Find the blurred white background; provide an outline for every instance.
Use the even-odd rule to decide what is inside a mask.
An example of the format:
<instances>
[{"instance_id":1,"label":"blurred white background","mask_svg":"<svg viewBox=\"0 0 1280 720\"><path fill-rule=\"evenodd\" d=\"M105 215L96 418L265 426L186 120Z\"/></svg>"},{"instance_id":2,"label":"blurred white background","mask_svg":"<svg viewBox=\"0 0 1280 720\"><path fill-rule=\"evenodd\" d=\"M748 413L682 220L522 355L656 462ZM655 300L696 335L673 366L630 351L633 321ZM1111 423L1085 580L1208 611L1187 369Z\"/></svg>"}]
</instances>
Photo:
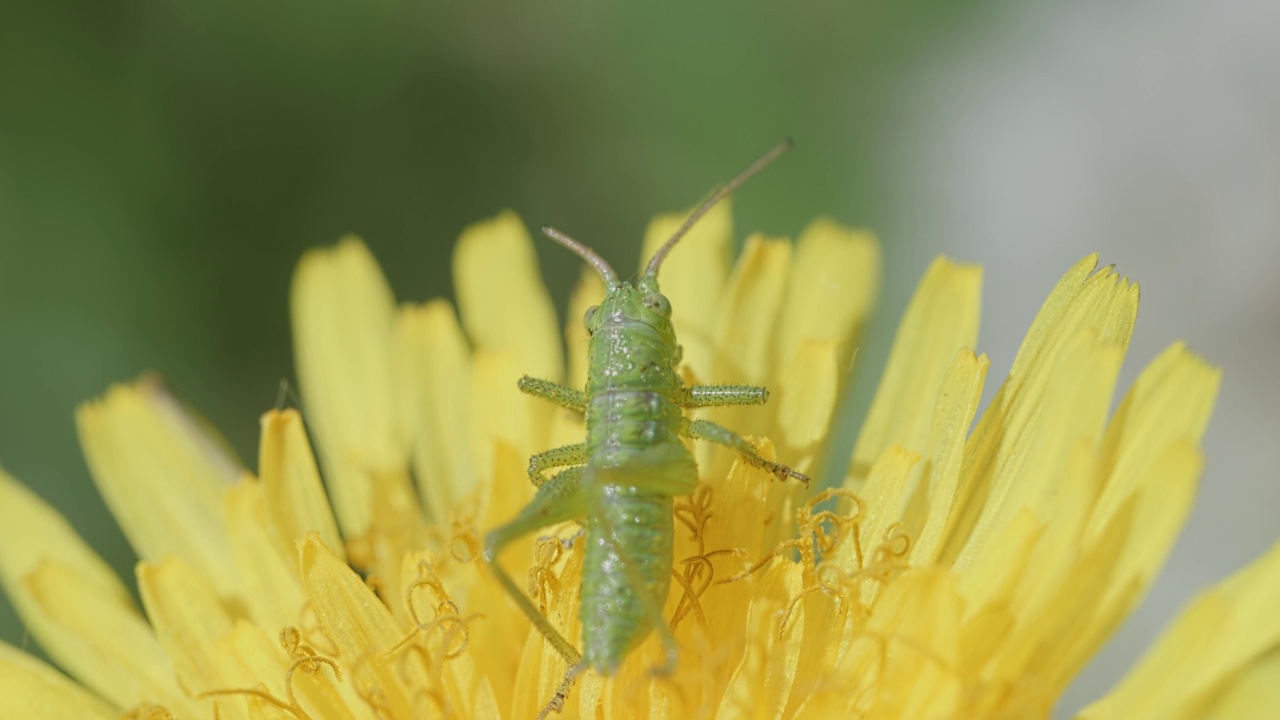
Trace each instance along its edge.
<instances>
[{"instance_id":1,"label":"blurred white background","mask_svg":"<svg viewBox=\"0 0 1280 720\"><path fill-rule=\"evenodd\" d=\"M1092 251L1142 285L1138 325L1120 385L1126 388L1144 364L1175 339L1183 339L1224 369L1223 387L1205 445L1207 468L1195 508L1162 576L1145 603L1074 685L1058 709L1064 718L1107 691L1194 593L1242 566L1280 537L1280 380L1276 379L1280 346L1280 3L1262 0L1148 1L1010 4L923 60L897 100L903 125L877 158L896 206L896 226L883 228L885 236L986 266L981 349L992 357L987 398L997 389L1034 314L1061 272ZM905 275L885 286L911 286Z\"/></svg>"}]
</instances>

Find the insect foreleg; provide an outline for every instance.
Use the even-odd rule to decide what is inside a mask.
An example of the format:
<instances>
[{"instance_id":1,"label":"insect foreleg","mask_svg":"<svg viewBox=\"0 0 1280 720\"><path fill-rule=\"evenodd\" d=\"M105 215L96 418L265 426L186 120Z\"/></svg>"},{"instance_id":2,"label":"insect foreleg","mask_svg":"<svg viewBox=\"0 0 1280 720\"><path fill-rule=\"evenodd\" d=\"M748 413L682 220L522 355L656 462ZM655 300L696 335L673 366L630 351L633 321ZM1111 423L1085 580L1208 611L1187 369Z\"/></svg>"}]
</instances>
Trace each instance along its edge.
<instances>
[{"instance_id":1,"label":"insect foreleg","mask_svg":"<svg viewBox=\"0 0 1280 720\"><path fill-rule=\"evenodd\" d=\"M533 486L541 488L547 481L544 471L558 468L584 464L587 460L587 454L585 444L580 443L551 449L531 456L527 472Z\"/></svg>"},{"instance_id":2,"label":"insect foreleg","mask_svg":"<svg viewBox=\"0 0 1280 720\"><path fill-rule=\"evenodd\" d=\"M543 484L529 504L510 522L488 533L485 540L484 560L503 587L533 624L546 638L572 668L581 662L582 656L536 607L526 593L522 592L498 561L499 554L509 544L544 527L583 516L587 509L587 502L581 488L582 467L575 467L562 472Z\"/></svg>"},{"instance_id":3,"label":"insect foreleg","mask_svg":"<svg viewBox=\"0 0 1280 720\"><path fill-rule=\"evenodd\" d=\"M685 419L680 429L680 434L685 437L712 442L736 450L743 461L771 472L780 480L790 477L797 479L807 486L809 482L809 477L786 466L766 460L760 456L750 442L736 433L712 422L704 420L691 420Z\"/></svg>"},{"instance_id":4,"label":"insect foreleg","mask_svg":"<svg viewBox=\"0 0 1280 720\"><path fill-rule=\"evenodd\" d=\"M762 405L768 400L769 392L765 387L746 385L695 385L684 389L678 399L678 404L686 408L710 407L730 405Z\"/></svg>"},{"instance_id":5,"label":"insect foreleg","mask_svg":"<svg viewBox=\"0 0 1280 720\"><path fill-rule=\"evenodd\" d=\"M528 376L522 376L517 384L519 389L525 393L546 399L565 408L579 412L585 412L587 401L585 393L576 389L545 380Z\"/></svg>"}]
</instances>

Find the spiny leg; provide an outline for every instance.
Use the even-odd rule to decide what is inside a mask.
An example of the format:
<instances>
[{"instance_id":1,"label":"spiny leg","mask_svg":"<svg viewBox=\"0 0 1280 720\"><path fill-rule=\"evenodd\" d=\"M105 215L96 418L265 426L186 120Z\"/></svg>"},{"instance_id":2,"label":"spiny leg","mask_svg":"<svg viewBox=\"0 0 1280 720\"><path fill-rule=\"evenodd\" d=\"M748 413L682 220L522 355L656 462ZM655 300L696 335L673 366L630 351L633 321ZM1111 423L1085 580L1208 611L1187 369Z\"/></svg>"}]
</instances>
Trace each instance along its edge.
<instances>
[{"instance_id":1,"label":"spiny leg","mask_svg":"<svg viewBox=\"0 0 1280 720\"><path fill-rule=\"evenodd\" d=\"M579 412L585 412L587 403L586 393L576 389L545 380L528 376L522 376L517 384L519 389L525 393L546 399L565 408Z\"/></svg>"},{"instance_id":2,"label":"spiny leg","mask_svg":"<svg viewBox=\"0 0 1280 720\"><path fill-rule=\"evenodd\" d=\"M530 457L527 473L533 485L540 488L547 482L544 471L565 467L585 464L587 460L587 454L585 444L579 443L559 447L535 454Z\"/></svg>"},{"instance_id":3,"label":"spiny leg","mask_svg":"<svg viewBox=\"0 0 1280 720\"><path fill-rule=\"evenodd\" d=\"M694 385L684 389L677 403L686 408L711 407L734 405L762 405L768 400L769 391L763 387L748 385Z\"/></svg>"},{"instance_id":4,"label":"spiny leg","mask_svg":"<svg viewBox=\"0 0 1280 720\"><path fill-rule=\"evenodd\" d=\"M564 471L553 477L541 487L527 506L510 522L488 533L485 540L484 560L495 577L524 613L572 668L582 662L581 653L550 623L498 562L499 553L509 544L544 527L583 516L586 512L587 502L581 487L581 479L584 468L576 467Z\"/></svg>"},{"instance_id":5,"label":"spiny leg","mask_svg":"<svg viewBox=\"0 0 1280 720\"><path fill-rule=\"evenodd\" d=\"M759 455L753 445L743 437L734 432L712 422L704 420L691 420L685 419L679 432L683 436L708 441L728 447L737 451L742 460L749 464L771 471L780 481L790 476L809 486L809 477L786 466L766 460Z\"/></svg>"}]
</instances>

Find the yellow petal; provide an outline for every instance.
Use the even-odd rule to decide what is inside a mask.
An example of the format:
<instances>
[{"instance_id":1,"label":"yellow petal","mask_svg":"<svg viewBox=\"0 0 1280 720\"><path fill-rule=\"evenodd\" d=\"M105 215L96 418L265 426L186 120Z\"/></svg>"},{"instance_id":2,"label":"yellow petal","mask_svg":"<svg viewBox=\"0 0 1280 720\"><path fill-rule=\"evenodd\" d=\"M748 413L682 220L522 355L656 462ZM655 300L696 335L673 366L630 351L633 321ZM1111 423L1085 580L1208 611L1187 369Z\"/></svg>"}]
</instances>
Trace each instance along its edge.
<instances>
[{"instance_id":1,"label":"yellow petal","mask_svg":"<svg viewBox=\"0 0 1280 720\"><path fill-rule=\"evenodd\" d=\"M509 353L496 353L477 351L473 358L473 370L469 401L473 410L471 432L477 440L477 454L474 460L477 475L482 479L488 478L493 471L494 443L502 443L514 448L527 459L530 454L548 449L550 423L553 413L560 411L547 401L518 392L517 383L522 374L518 358Z\"/></svg>"},{"instance_id":2,"label":"yellow petal","mask_svg":"<svg viewBox=\"0 0 1280 720\"><path fill-rule=\"evenodd\" d=\"M776 368L787 368L794 354L805 340L830 340L839 346L838 359L846 364L878 296L880 271L879 245L871 233L845 228L830 218L818 218L801 233L797 243L779 323L779 337L774 349L777 354Z\"/></svg>"},{"instance_id":3,"label":"yellow petal","mask_svg":"<svg viewBox=\"0 0 1280 720\"><path fill-rule=\"evenodd\" d=\"M954 717L961 706L962 700L957 661L959 654L960 620L963 605L950 574L939 569L917 569L909 572L892 583L878 600L867 629L868 635L882 642L884 663L880 666L873 706L867 716L899 718L903 719Z\"/></svg>"},{"instance_id":4,"label":"yellow petal","mask_svg":"<svg viewBox=\"0 0 1280 720\"><path fill-rule=\"evenodd\" d=\"M959 488L960 512L954 513L943 558L954 559L961 570L986 548L996 529L1025 507L1046 520L1053 518L1055 493L1061 488L1063 469L1073 447L1083 437L1099 443L1114 385L1132 329L1138 298L1137 287L1106 269L1089 277L1095 258L1088 258L1071 270L1051 293L1029 331L1008 378L978 424L966 449L966 471Z\"/></svg>"},{"instance_id":5,"label":"yellow petal","mask_svg":"<svg viewBox=\"0 0 1280 720\"><path fill-rule=\"evenodd\" d=\"M394 659L387 655L406 635L397 628L389 610L351 569L327 550L317 536L310 535L299 542L300 562L305 587L325 634L337 647L345 668L350 670L358 687L378 692L392 718L413 718L412 693L401 680L394 666Z\"/></svg>"},{"instance_id":6,"label":"yellow petal","mask_svg":"<svg viewBox=\"0 0 1280 720\"><path fill-rule=\"evenodd\" d=\"M437 693L436 703L452 709L459 717L470 718L501 717L488 672L494 668L479 663L473 642L475 623L468 625L445 625L435 630L420 631L413 648L424 651L427 656L438 658L449 655L442 663L441 671L431 691ZM460 620L468 614L453 615L451 611L439 608L439 604L455 600L447 592L423 583L424 577L420 568L429 567L435 576L424 581L431 582L441 581L440 587L457 587L440 579L434 552L405 554L402 565L401 588L417 588L404 599L406 603L413 603L418 612L417 621L424 626L430 622L433 613L438 617L451 616ZM402 648L399 658L403 659L415 657L414 653ZM478 622L488 623L490 619L487 609ZM505 657L512 656L508 647Z\"/></svg>"},{"instance_id":7,"label":"yellow petal","mask_svg":"<svg viewBox=\"0 0 1280 720\"><path fill-rule=\"evenodd\" d=\"M1269 718L1280 717L1280 675L1280 649L1276 649L1252 664L1231 681L1228 687L1208 708L1200 717L1216 720L1254 720L1258 718Z\"/></svg>"},{"instance_id":8,"label":"yellow petal","mask_svg":"<svg viewBox=\"0 0 1280 720\"><path fill-rule=\"evenodd\" d=\"M287 655L280 643L280 635L270 635L261 628L246 621L238 621L230 635L224 636L219 645L219 666L221 674L228 681L227 697L239 696L245 698L250 718L274 717L279 708L246 692L235 694L234 690L251 690L268 693L274 699L287 702L290 687L305 716L319 720L374 720L374 714L368 703L358 696L344 675L336 676L334 668L325 663L298 664L307 654L296 660ZM297 720L297 715L289 713L281 720Z\"/></svg>"},{"instance_id":9,"label":"yellow petal","mask_svg":"<svg viewBox=\"0 0 1280 720\"><path fill-rule=\"evenodd\" d=\"M784 239L769 239L757 234L748 239L720 301L720 310L716 322L716 345L720 353L716 360L717 371L712 382L744 382L763 385L769 374L775 324L786 288L792 252L792 245Z\"/></svg>"},{"instance_id":10,"label":"yellow petal","mask_svg":"<svg viewBox=\"0 0 1280 720\"><path fill-rule=\"evenodd\" d=\"M912 451L897 445L891 445L881 456L872 467L859 497L864 501L866 516L861 523L860 547L871 553L882 543L888 541L887 532L891 526L903 517L907 501L919 477L921 456L919 452Z\"/></svg>"},{"instance_id":11,"label":"yellow petal","mask_svg":"<svg viewBox=\"0 0 1280 720\"><path fill-rule=\"evenodd\" d=\"M75 569L53 562L44 562L26 578L26 587L42 615L41 623L31 623L32 629L42 625L58 629L51 642L41 639L44 648L57 663L86 686L119 707L130 708L145 704L159 704L179 717L203 718L207 715L178 687L172 663L145 620L132 607L113 601L101 601L99 586L86 580Z\"/></svg>"},{"instance_id":12,"label":"yellow petal","mask_svg":"<svg viewBox=\"0 0 1280 720\"><path fill-rule=\"evenodd\" d=\"M662 293L669 298L672 308L672 321L683 346L685 361L703 382L712 382L715 365L712 340L714 336L720 297L728 278L733 224L731 200L726 199L713 208L689 231L665 260L658 277ZM657 216L651 221L645 234L642 268L646 266L651 256L675 231L683 222L688 213Z\"/></svg>"},{"instance_id":13,"label":"yellow petal","mask_svg":"<svg viewBox=\"0 0 1280 720\"><path fill-rule=\"evenodd\" d=\"M980 309L981 267L969 265L960 265L941 257L935 260L922 279L900 324L881 382L863 425L852 458L852 488L856 489L858 482L889 445L897 443L911 449L923 450L931 428L934 407L940 387L958 350L976 346Z\"/></svg>"},{"instance_id":14,"label":"yellow petal","mask_svg":"<svg viewBox=\"0 0 1280 720\"><path fill-rule=\"evenodd\" d=\"M990 607L1002 607L1010 604L1010 600L1021 584L1023 573L1045 529L1045 523L1029 510L1024 509L1001 528L997 541L992 543L990 552L980 557L957 578L957 586L966 603L966 616L975 616Z\"/></svg>"},{"instance_id":15,"label":"yellow petal","mask_svg":"<svg viewBox=\"0 0 1280 720\"><path fill-rule=\"evenodd\" d=\"M23 580L44 561L56 562L78 575L85 585L95 588L94 597L126 607L133 607L131 595L114 572L78 535L62 516L31 491L0 469L0 582L31 630L43 644L42 629L33 625L33 599L24 591Z\"/></svg>"},{"instance_id":16,"label":"yellow petal","mask_svg":"<svg viewBox=\"0 0 1280 720\"><path fill-rule=\"evenodd\" d=\"M225 500L229 536L232 553L240 573L245 603L252 618L264 627L276 630L299 621L305 602L301 588L295 555L286 555L268 520L262 486L251 477L247 477L228 491Z\"/></svg>"},{"instance_id":17,"label":"yellow petal","mask_svg":"<svg viewBox=\"0 0 1280 720\"><path fill-rule=\"evenodd\" d=\"M1261 557L1202 596L1186 608L1145 656L1108 696L1083 710L1079 717L1085 720L1152 718L1175 720L1222 716L1205 714L1210 703L1219 696L1229 698L1237 681L1249 682L1255 666L1260 673L1274 673L1274 653L1280 645L1280 615L1273 610L1280 605L1280 543ZM1241 687L1241 692L1249 694L1249 687ZM1263 713L1249 717L1268 717Z\"/></svg>"},{"instance_id":18,"label":"yellow petal","mask_svg":"<svg viewBox=\"0 0 1280 720\"><path fill-rule=\"evenodd\" d=\"M579 281L571 295L568 308L565 335L569 361L569 370L566 383L571 387L578 388L585 387L588 372L587 357L589 334L586 330L584 320L587 310L601 302L605 292L603 280L593 268L584 267Z\"/></svg>"},{"instance_id":19,"label":"yellow petal","mask_svg":"<svg viewBox=\"0 0 1280 720\"><path fill-rule=\"evenodd\" d=\"M191 693L223 689L225 685L217 670L217 643L232 630L231 620L204 579L176 557L155 563L140 562L137 573L139 588L147 614L159 640L172 660L179 682ZM213 700L217 706L232 705L232 700Z\"/></svg>"},{"instance_id":20,"label":"yellow petal","mask_svg":"<svg viewBox=\"0 0 1280 720\"><path fill-rule=\"evenodd\" d=\"M555 311L541 277L531 239L521 220L514 212L504 211L493 219L470 226L463 231L454 252L453 271L456 295L463 325L477 350L512 354L519 359L525 373L557 382L563 378L563 359Z\"/></svg>"},{"instance_id":21,"label":"yellow petal","mask_svg":"<svg viewBox=\"0 0 1280 720\"><path fill-rule=\"evenodd\" d=\"M917 490L904 520L908 535L915 539L911 552L911 564L926 567L934 561L939 550L949 518L952 512L961 471L966 439L980 400L989 361L985 355L976 355L965 347L958 352L940 386L926 448L927 473Z\"/></svg>"},{"instance_id":22,"label":"yellow petal","mask_svg":"<svg viewBox=\"0 0 1280 720\"><path fill-rule=\"evenodd\" d=\"M400 426L393 375L391 340L395 308L393 296L375 260L360 240L349 236L334 248L309 251L300 262L293 278L291 309L297 370L308 422L317 439L337 520L348 537L363 536L372 518L370 476L388 476L407 467L408 447L407 433Z\"/></svg>"},{"instance_id":23,"label":"yellow petal","mask_svg":"<svg viewBox=\"0 0 1280 720\"><path fill-rule=\"evenodd\" d=\"M1096 602L1098 623L1105 625L1116 624L1133 609L1131 603L1119 603L1121 593L1127 588L1136 586L1138 598L1144 595L1162 567L1191 510L1204 461L1200 451L1190 444L1180 443L1171 446L1151 465L1147 467L1139 478L1141 489L1137 497L1135 525L1143 530L1134 534L1118 553L1116 576L1109 591ZM1093 540L1101 533L1086 535L1086 542Z\"/></svg>"},{"instance_id":24,"label":"yellow petal","mask_svg":"<svg viewBox=\"0 0 1280 720\"><path fill-rule=\"evenodd\" d=\"M962 700L957 669L962 603L949 574L940 569L911 569L886 586L866 623L858 623L849 635L835 674L805 700L795 717L815 720L834 717L914 718L970 717L957 711Z\"/></svg>"},{"instance_id":25,"label":"yellow petal","mask_svg":"<svg viewBox=\"0 0 1280 720\"><path fill-rule=\"evenodd\" d=\"M1028 627L1023 634L1038 634L1042 629L1035 624L1036 620L1061 592L1062 584L1073 582L1073 573L1078 572L1082 552L1080 538L1093 496L1091 484L1096 467L1095 448L1091 442L1083 439L1077 442L1066 462L1061 491L1056 498L1057 505L1051 522L1045 523L1027 508L1023 513L1035 519L1036 535L1028 538L1006 537L995 543L995 547L1015 550L1023 558L1016 563L998 562L993 565L997 573L1013 572L1015 582L982 599L989 607L1004 607L1022 623ZM980 576L975 567L964 573L964 579L975 586L992 584ZM995 644L1008 643L1007 638L999 638ZM987 559L994 559L994 552Z\"/></svg>"},{"instance_id":26,"label":"yellow petal","mask_svg":"<svg viewBox=\"0 0 1280 720\"><path fill-rule=\"evenodd\" d=\"M1099 627L1093 611L1094 603L1115 582L1117 558L1115 548L1122 547L1132 535L1134 527L1132 507L1127 507L1112 520L1105 533L1094 542L1081 548L1077 560L1069 572L1047 579L1054 591L1043 593L1044 604L1027 610L1016 606L1017 624L1002 640L1002 646L985 671L992 687L1007 686L1022 696L1018 702L1025 706L1047 708L1065 687L1064 667L1075 668L1086 656L1084 648L1095 649L1099 639L1115 631L1115 625ZM1029 675L1037 677L1038 683L1020 685L1018 679Z\"/></svg>"},{"instance_id":27,"label":"yellow petal","mask_svg":"<svg viewBox=\"0 0 1280 720\"><path fill-rule=\"evenodd\" d=\"M344 558L344 548L312 451L301 416L296 410L269 411L261 419L259 470L263 503L273 532L273 540L281 552L292 558L296 556L296 540L310 532L317 532L332 552ZM290 562L289 566L297 576L296 563Z\"/></svg>"},{"instance_id":28,"label":"yellow petal","mask_svg":"<svg viewBox=\"0 0 1280 720\"><path fill-rule=\"evenodd\" d=\"M809 450L816 444L826 439L839 391L840 377L839 344L833 340L808 339L801 343L791 355L787 372L782 374L778 388L777 411L782 443L790 449ZM797 458L784 455L783 462L794 462Z\"/></svg>"},{"instance_id":29,"label":"yellow petal","mask_svg":"<svg viewBox=\"0 0 1280 720\"><path fill-rule=\"evenodd\" d=\"M1107 430L1102 449L1102 488L1087 533L1093 535L1123 503L1146 483L1157 485L1162 481L1151 472L1152 465L1158 463L1172 444L1184 444L1192 448L1199 445L1212 410L1221 378L1220 371L1192 353L1180 342L1166 350L1145 368L1119 407Z\"/></svg>"},{"instance_id":30,"label":"yellow petal","mask_svg":"<svg viewBox=\"0 0 1280 720\"><path fill-rule=\"evenodd\" d=\"M437 522L445 524L458 499L472 490L477 479L472 460L470 387L472 382L470 351L453 309L447 301L436 300L426 304L402 307L397 324L397 356L403 387L400 397L408 422L414 433L414 471L419 490Z\"/></svg>"},{"instance_id":31,"label":"yellow petal","mask_svg":"<svg viewBox=\"0 0 1280 720\"><path fill-rule=\"evenodd\" d=\"M66 720L71 718L89 720L113 720L118 716L108 705L44 663L8 645L0 643L0 713L0 720Z\"/></svg>"},{"instance_id":32,"label":"yellow petal","mask_svg":"<svg viewBox=\"0 0 1280 720\"><path fill-rule=\"evenodd\" d=\"M1098 443L1123 355L1123 347L1097 343L1097 334L1087 331L1077 335L1075 342L1062 349L1055 364L1040 371L1034 395L1023 395L1008 405L1004 424L984 421L970 442L973 475L962 481L968 485L988 488L981 514L955 564L960 571L986 550L993 531L1022 509L1030 509L1043 519L1052 520L1058 508L1057 496L1063 491L1070 454L1082 437ZM985 466L987 443L996 443L1001 447ZM1080 481L1093 483L1087 476Z\"/></svg>"},{"instance_id":33,"label":"yellow petal","mask_svg":"<svg viewBox=\"0 0 1280 720\"><path fill-rule=\"evenodd\" d=\"M795 675L796 659L805 630L803 615L787 617L787 599L798 595L802 588L802 567L797 563L777 562L762 572L762 577L756 582L744 629L746 636L745 651L729 679L722 702L726 709L740 710L748 707L758 710L760 717L780 717L786 704Z\"/></svg>"},{"instance_id":34,"label":"yellow petal","mask_svg":"<svg viewBox=\"0 0 1280 720\"><path fill-rule=\"evenodd\" d=\"M201 422L187 413L155 378L146 378L133 385L114 385L103 398L81 405L76 414L81 445L97 486L140 558L155 559L174 554L193 564L226 597L233 597L240 592L224 530L221 499L223 490L242 473L222 451L222 442L206 433Z\"/></svg>"}]
</instances>

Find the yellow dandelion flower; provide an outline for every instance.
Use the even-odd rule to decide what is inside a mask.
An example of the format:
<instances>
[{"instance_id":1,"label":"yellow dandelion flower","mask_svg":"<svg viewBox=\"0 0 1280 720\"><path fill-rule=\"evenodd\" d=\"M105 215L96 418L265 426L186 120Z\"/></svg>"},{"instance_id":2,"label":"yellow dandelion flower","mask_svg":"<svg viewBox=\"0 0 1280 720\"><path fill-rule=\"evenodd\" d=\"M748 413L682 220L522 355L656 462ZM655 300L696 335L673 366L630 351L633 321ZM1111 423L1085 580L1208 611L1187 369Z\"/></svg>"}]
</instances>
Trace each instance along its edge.
<instances>
[{"instance_id":1,"label":"yellow dandelion flower","mask_svg":"<svg viewBox=\"0 0 1280 720\"><path fill-rule=\"evenodd\" d=\"M587 274L573 295L563 343L524 225L507 213L465 230L453 257L458 309L445 300L397 306L373 257L355 238L303 257L293 284L293 324L304 413L281 409L264 415L256 473L240 466L215 434L153 378L115 387L77 411L79 433L94 480L141 559L136 577L142 605L61 516L15 480L0 472L0 579L33 637L63 672L9 646L0 646L0 718L288 719L533 718L557 692L566 664L482 566L483 533L514 516L534 493L525 473L528 455L582 437L581 419L515 391L522 373L583 385L586 336L576 318L602 294L599 279ZM610 678L584 673L563 707L563 718L1045 718L1066 685L1145 593L1186 516L1202 466L1199 447L1219 381L1218 371L1178 344L1148 365L1113 413L1108 411L1137 310L1137 287L1088 258L1071 269L1048 297L999 393L974 424L988 363L976 348L981 277L979 269L939 259L928 269L902 321L885 373L847 467L824 469L842 483L812 492L733 461L729 453L699 446L700 485L676 504L675 582L663 612L681 649L675 673L655 677L664 655L657 636L647 639ZM762 453L814 474L821 468L841 382L877 293L879 253L873 238L820 219L795 242L754 236L731 266L729 208L720 206L693 231L662 271L690 380L755 383L775 391L769 405L706 410L709 417L756 435ZM1278 713L1280 548L1194 602L1130 676L1080 718L1255 718ZM502 560L554 625L575 641L584 544L571 523L511 549ZM647 251L668 235L678 218L663 217L649 227Z\"/></svg>"}]
</instances>

